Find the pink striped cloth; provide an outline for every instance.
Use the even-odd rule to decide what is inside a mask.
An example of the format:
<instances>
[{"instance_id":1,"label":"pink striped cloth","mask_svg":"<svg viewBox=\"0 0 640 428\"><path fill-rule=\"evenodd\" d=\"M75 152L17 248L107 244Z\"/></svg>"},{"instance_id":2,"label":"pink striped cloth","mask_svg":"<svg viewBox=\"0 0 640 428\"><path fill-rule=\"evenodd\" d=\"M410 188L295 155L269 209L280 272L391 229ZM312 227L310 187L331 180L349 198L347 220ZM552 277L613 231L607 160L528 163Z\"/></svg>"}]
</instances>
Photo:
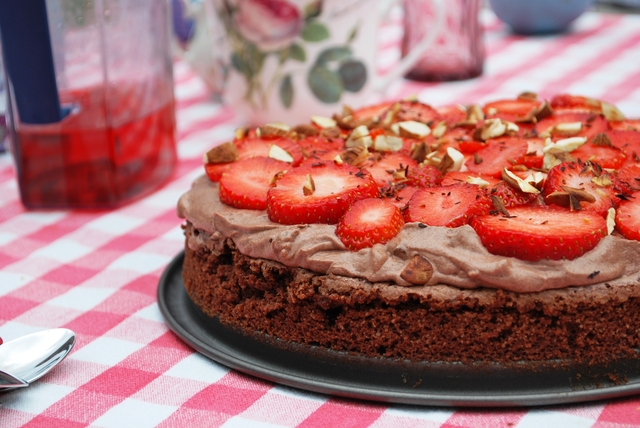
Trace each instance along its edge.
<instances>
[{"instance_id":1,"label":"pink striped cloth","mask_svg":"<svg viewBox=\"0 0 640 428\"><path fill-rule=\"evenodd\" d=\"M71 355L50 373L27 388L0 394L0 425L4 427L148 427L152 426L297 427L605 427L640 426L640 398L632 397L602 402L532 408L476 409L392 405L343 399L281 386L244 375L201 356L175 336L166 326L155 301L160 274L183 246L183 236L175 210L177 199L202 172L202 152L229 138L239 123L231 109L209 102L205 86L183 61L175 65L180 163L171 181L150 196L113 211L87 212L67 210L27 211L21 205L9 154L0 155L0 335L5 341L39 330L63 326L74 330L79 338ZM570 35L529 38L510 35L491 13L484 16L488 54L484 75L478 79L449 83L427 84L405 81L396 82L389 91L389 99L415 94L432 105L479 102L513 96L527 89L546 97L562 91L600 98L616 103L629 117L640 117L640 16L586 14L580 18ZM383 31L383 64L396 61L401 31L390 27Z\"/></svg>"}]
</instances>

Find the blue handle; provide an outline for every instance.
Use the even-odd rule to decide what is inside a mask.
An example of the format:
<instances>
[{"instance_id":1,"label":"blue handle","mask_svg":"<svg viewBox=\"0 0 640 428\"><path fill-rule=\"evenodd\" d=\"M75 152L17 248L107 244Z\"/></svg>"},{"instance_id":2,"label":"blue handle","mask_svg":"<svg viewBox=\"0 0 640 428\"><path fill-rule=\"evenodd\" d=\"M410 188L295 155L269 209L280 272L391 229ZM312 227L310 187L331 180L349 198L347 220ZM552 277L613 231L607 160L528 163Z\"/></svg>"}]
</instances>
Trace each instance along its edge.
<instances>
[{"instance_id":1,"label":"blue handle","mask_svg":"<svg viewBox=\"0 0 640 428\"><path fill-rule=\"evenodd\" d=\"M21 123L46 124L60 121L69 113L61 108L57 86L47 16L45 0L0 0L0 35L2 40L5 64L6 69L13 91Z\"/></svg>"}]
</instances>

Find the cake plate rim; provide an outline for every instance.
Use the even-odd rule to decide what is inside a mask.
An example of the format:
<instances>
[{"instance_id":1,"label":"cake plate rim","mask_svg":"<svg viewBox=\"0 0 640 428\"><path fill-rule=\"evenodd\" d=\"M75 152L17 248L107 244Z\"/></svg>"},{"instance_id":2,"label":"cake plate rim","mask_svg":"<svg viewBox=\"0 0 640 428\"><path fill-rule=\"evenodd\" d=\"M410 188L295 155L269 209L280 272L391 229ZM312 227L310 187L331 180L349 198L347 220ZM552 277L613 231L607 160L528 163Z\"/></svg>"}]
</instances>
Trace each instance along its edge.
<instances>
[{"instance_id":1,"label":"cake plate rim","mask_svg":"<svg viewBox=\"0 0 640 428\"><path fill-rule=\"evenodd\" d=\"M584 368L550 369L538 373L496 365L472 367L465 365L413 362L364 357L305 345L275 345L271 342L243 334L220 324L217 319L207 317L190 301L182 281L182 264L185 251L180 251L164 269L158 285L157 296L159 308L170 330L193 349L210 359L237 371L271 382L312 392L353 399L400 404L457 407L513 407L567 404L618 398L640 393L640 359L626 360L605 369L628 379L624 384L601 384L609 374L594 372L591 381L582 382L571 379L565 380L563 376L574 376Z\"/></svg>"}]
</instances>

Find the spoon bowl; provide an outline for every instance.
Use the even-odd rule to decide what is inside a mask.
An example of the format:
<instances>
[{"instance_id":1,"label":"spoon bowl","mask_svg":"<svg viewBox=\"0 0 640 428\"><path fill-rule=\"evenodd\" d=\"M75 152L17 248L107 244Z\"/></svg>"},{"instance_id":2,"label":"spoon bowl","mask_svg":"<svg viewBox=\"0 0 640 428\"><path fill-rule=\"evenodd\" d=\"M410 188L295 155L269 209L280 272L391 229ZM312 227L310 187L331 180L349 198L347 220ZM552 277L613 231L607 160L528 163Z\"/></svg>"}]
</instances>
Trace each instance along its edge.
<instances>
[{"instance_id":1,"label":"spoon bowl","mask_svg":"<svg viewBox=\"0 0 640 428\"><path fill-rule=\"evenodd\" d=\"M75 342L75 334L70 330L61 328L42 331L20 337L0 345L0 371L8 374L29 384L43 376L66 357L73 347Z\"/></svg>"}]
</instances>

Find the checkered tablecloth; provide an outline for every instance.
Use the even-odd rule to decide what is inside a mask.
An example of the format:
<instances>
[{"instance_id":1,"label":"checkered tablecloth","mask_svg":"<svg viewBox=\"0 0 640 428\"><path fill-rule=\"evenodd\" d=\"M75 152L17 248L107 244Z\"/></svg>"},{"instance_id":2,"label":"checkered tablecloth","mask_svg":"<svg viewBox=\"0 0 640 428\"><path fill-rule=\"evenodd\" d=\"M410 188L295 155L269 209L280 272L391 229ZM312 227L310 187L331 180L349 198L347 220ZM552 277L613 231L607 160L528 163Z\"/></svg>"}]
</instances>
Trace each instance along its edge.
<instances>
[{"instance_id":1,"label":"checkered tablecloth","mask_svg":"<svg viewBox=\"0 0 640 428\"><path fill-rule=\"evenodd\" d=\"M342 399L272 384L229 369L196 353L167 329L156 303L157 284L165 266L183 247L183 235L174 208L179 197L202 172L201 154L213 145L229 139L239 123L232 110L209 101L205 86L184 62L177 61L175 68L180 162L171 181L152 195L116 210L95 212L69 211L26 211L20 202L10 154L0 155L0 335L5 341L40 330L63 326L76 332L78 340L72 354L53 371L29 387L0 395L0 427L148 427L152 426L297 427L610 427L640 426L640 397L575 405L509 409L466 409L391 405ZM488 56L482 78L454 83L426 84L404 81L394 84L388 95L391 99L413 94L434 105L474 102L513 96L524 90L538 91L544 97L563 91L597 97L615 103L629 116L640 117L640 16L587 14L580 18L570 35L527 38L510 35L491 14L485 15ZM385 65L398 59L399 28L384 28L381 61Z\"/></svg>"}]
</instances>

